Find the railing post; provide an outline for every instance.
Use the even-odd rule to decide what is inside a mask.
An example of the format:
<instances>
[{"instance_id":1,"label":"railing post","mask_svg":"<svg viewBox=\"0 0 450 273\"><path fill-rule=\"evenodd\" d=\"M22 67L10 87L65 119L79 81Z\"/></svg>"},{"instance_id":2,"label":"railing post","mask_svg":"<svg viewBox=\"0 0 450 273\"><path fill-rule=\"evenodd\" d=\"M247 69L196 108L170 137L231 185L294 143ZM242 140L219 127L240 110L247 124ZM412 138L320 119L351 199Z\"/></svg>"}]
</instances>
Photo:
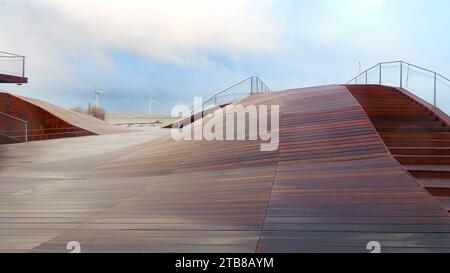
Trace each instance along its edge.
<instances>
[{"instance_id":1,"label":"railing post","mask_svg":"<svg viewBox=\"0 0 450 273\"><path fill-rule=\"evenodd\" d=\"M366 70L365 75L365 83L367 86L368 82L368 73Z\"/></svg>"},{"instance_id":2,"label":"railing post","mask_svg":"<svg viewBox=\"0 0 450 273\"><path fill-rule=\"evenodd\" d=\"M379 85L383 84L382 83L382 65L380 62L380 66L379 71L380 69L379 74Z\"/></svg>"},{"instance_id":3,"label":"railing post","mask_svg":"<svg viewBox=\"0 0 450 273\"><path fill-rule=\"evenodd\" d=\"M437 73L434 73L434 105L436 108L437 104Z\"/></svg>"},{"instance_id":4,"label":"railing post","mask_svg":"<svg viewBox=\"0 0 450 273\"><path fill-rule=\"evenodd\" d=\"M252 76L250 80L251 82L251 94L253 94L253 83L254 77Z\"/></svg>"},{"instance_id":5,"label":"railing post","mask_svg":"<svg viewBox=\"0 0 450 273\"><path fill-rule=\"evenodd\" d=\"M25 124L25 142L28 143L28 121L26 121Z\"/></svg>"},{"instance_id":6,"label":"railing post","mask_svg":"<svg viewBox=\"0 0 450 273\"><path fill-rule=\"evenodd\" d=\"M403 66L403 62L401 60L400 65L400 88L403 88L403 68L402 70Z\"/></svg>"},{"instance_id":7,"label":"railing post","mask_svg":"<svg viewBox=\"0 0 450 273\"><path fill-rule=\"evenodd\" d=\"M25 57L22 57L22 77L25 77Z\"/></svg>"},{"instance_id":8,"label":"railing post","mask_svg":"<svg viewBox=\"0 0 450 273\"><path fill-rule=\"evenodd\" d=\"M406 89L410 88L409 87L409 80L410 66L411 65L407 64L407 68L406 83Z\"/></svg>"}]
</instances>

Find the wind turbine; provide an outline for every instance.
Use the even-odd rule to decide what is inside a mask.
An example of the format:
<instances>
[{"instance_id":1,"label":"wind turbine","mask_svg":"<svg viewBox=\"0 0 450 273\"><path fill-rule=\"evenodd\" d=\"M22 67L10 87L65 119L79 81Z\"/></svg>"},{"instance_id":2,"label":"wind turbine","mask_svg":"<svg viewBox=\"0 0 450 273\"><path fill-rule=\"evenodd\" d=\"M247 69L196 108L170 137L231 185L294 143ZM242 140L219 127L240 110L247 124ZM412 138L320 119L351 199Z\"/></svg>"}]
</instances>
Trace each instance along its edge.
<instances>
[{"instance_id":1,"label":"wind turbine","mask_svg":"<svg viewBox=\"0 0 450 273\"><path fill-rule=\"evenodd\" d=\"M99 96L102 94L107 93L107 92L100 89L95 89L96 99L96 105L95 103L96 108L99 108L100 107L99 102Z\"/></svg>"},{"instance_id":2,"label":"wind turbine","mask_svg":"<svg viewBox=\"0 0 450 273\"><path fill-rule=\"evenodd\" d=\"M148 114L151 115L152 115L152 105L153 103L158 104L160 103L152 99L152 98L150 95L149 101Z\"/></svg>"}]
</instances>

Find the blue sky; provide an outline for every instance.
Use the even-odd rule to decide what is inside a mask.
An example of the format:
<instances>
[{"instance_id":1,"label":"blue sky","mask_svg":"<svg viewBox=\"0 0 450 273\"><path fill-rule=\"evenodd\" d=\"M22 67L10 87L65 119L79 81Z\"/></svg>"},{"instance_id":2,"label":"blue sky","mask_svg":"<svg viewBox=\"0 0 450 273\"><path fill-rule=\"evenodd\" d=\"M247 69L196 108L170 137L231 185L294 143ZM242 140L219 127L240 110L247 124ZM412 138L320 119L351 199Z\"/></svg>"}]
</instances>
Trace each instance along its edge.
<instances>
[{"instance_id":1,"label":"blue sky","mask_svg":"<svg viewBox=\"0 0 450 273\"><path fill-rule=\"evenodd\" d=\"M147 97L151 96L162 104L155 106L155 112L168 113L172 105L179 102L191 105L194 96L209 97L217 91L251 75L258 75L274 90L345 82L357 74L359 61L365 68L381 61L401 59L433 69L445 75L450 75L450 31L450 0L235 0L223 1L201 0L184 1L176 0L157 1L153 0L91 0L2 0L0 6L0 20L1 50L16 52L27 56L27 68L30 84L22 86L0 86L0 88L22 95L43 99L67 108L82 106L86 107L89 100L94 101L94 88L99 87L110 91L102 97L101 105L111 113L147 113Z\"/></svg>"}]
</instances>

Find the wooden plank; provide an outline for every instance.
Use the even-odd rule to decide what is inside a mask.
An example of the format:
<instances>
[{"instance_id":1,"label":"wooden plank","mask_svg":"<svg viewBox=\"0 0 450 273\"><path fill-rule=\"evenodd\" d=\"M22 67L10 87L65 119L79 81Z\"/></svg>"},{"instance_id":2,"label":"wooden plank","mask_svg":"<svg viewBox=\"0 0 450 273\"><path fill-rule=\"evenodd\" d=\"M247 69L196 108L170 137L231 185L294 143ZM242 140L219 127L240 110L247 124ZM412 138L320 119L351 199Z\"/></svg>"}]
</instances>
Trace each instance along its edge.
<instances>
[{"instance_id":1,"label":"wooden plank","mask_svg":"<svg viewBox=\"0 0 450 273\"><path fill-rule=\"evenodd\" d=\"M434 107L405 90L382 86L346 86L359 101L395 158L434 196L439 200L442 206L448 209L449 205L450 192L447 184L442 182L450 178L450 160L449 156L450 142L450 132L449 117ZM383 92L383 99L378 98L373 94ZM390 112L389 117L381 113ZM436 179L441 179L441 183L436 183Z\"/></svg>"},{"instance_id":2,"label":"wooden plank","mask_svg":"<svg viewBox=\"0 0 450 273\"><path fill-rule=\"evenodd\" d=\"M280 105L281 131L280 147L277 151L261 152L260 141L175 141L168 134L156 139L143 139L144 133L96 136L12 145L0 147L2 157L0 177L0 239L0 251L28 252L66 252L66 243L73 240L81 242L83 252L356 252L366 252L367 242L375 240L386 246L385 252L436 252L450 249L450 224L448 214L391 156L363 110L347 89L339 86L322 87L252 95L238 102L243 104Z\"/></svg>"},{"instance_id":3,"label":"wooden plank","mask_svg":"<svg viewBox=\"0 0 450 273\"><path fill-rule=\"evenodd\" d=\"M402 225L421 233L428 229L419 227L425 222L444 225L448 225L448 216L413 179L404 172L399 165L388 153L381 140L362 110L345 88L329 87L287 93L289 98L284 106L282 122L280 157L269 206L258 248L259 252L365 252L365 245L372 240L378 241L383 245L389 246L393 252L400 249L413 251L415 246L412 242L392 239L392 225ZM433 243L425 243L427 250L437 252L443 250ZM330 232L339 231L329 238L323 231L325 226ZM312 137L318 140L307 148L296 149L293 147L308 147ZM401 233L397 236L417 236L412 233ZM377 234L369 231L371 226L376 226ZM444 238L443 246L448 246L449 240Z\"/></svg>"}]
</instances>

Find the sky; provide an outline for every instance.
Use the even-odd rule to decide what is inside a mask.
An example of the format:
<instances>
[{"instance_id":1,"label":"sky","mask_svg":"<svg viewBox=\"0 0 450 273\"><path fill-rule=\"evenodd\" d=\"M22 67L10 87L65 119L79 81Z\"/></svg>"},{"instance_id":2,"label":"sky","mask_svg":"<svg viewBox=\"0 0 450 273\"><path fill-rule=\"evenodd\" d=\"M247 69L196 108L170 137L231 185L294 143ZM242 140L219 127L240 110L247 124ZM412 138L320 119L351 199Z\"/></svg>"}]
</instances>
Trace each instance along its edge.
<instances>
[{"instance_id":1,"label":"sky","mask_svg":"<svg viewBox=\"0 0 450 273\"><path fill-rule=\"evenodd\" d=\"M273 90L344 83L358 74L360 62L363 70L381 61L404 60L435 70L444 75L450 76L450 18L450 1L446 0L192 0L14 0L0 0L0 50L13 52L27 56L26 68L29 84L20 86L12 85L0 85L1 89L20 95L42 99L66 108L87 107L89 101L95 101L94 88L100 88L109 91L101 96L101 106L111 113L147 114L149 96L161 103L153 106L154 112L165 114L177 103L192 104L194 96L208 98L217 92L249 76L259 76Z\"/></svg>"}]
</instances>

